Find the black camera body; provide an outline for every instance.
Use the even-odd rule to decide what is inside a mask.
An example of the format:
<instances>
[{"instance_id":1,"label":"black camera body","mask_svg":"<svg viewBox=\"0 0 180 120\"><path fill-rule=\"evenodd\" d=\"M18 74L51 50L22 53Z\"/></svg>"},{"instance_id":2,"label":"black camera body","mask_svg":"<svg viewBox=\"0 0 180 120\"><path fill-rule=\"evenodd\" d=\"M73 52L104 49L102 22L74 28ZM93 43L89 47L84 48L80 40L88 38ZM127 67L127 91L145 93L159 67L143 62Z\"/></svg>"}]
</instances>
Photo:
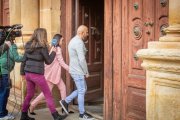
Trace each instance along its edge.
<instances>
[{"instance_id":1,"label":"black camera body","mask_svg":"<svg viewBox=\"0 0 180 120\"><path fill-rule=\"evenodd\" d=\"M21 28L24 27L20 24L14 24L16 25L8 26L0 26L0 46L6 41L10 41L12 44L13 42L14 41L16 37L21 37L22 35Z\"/></svg>"}]
</instances>

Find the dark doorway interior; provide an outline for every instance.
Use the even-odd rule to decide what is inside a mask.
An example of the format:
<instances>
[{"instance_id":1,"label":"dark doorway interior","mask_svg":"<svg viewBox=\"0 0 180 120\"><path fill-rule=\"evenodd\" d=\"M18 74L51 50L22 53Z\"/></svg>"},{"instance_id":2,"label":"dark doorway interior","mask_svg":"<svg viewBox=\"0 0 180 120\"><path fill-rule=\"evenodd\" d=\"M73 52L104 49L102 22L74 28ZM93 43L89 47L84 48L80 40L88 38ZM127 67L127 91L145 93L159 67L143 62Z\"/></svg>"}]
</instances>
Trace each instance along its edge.
<instances>
[{"instance_id":1,"label":"dark doorway interior","mask_svg":"<svg viewBox=\"0 0 180 120\"><path fill-rule=\"evenodd\" d=\"M89 30L89 36L88 40L85 44L88 51L86 58L87 60L90 77L86 79L88 90L85 98L86 100L86 105L90 105L89 108L89 109L93 110L95 109L90 108L90 106L96 106L98 109L101 108L100 111L102 116L103 107L103 103L104 83L104 77L103 79L104 73L103 74L104 68L104 0L75 0L74 7L74 13L75 11L74 18L74 35L76 31L78 26L83 24L84 25L88 26ZM94 112L98 112L96 111L91 111Z\"/></svg>"}]
</instances>

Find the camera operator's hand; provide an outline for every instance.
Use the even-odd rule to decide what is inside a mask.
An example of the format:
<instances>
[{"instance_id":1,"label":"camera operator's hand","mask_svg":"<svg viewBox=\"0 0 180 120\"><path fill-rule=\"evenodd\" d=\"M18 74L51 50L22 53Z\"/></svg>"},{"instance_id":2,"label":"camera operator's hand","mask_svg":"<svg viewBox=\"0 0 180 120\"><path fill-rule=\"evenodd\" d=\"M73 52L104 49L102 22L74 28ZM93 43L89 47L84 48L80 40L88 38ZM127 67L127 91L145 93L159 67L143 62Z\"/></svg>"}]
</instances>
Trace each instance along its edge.
<instances>
[{"instance_id":1,"label":"camera operator's hand","mask_svg":"<svg viewBox=\"0 0 180 120\"><path fill-rule=\"evenodd\" d=\"M5 41L5 45L6 44L9 46L7 47L11 47L11 42L9 41Z\"/></svg>"}]
</instances>

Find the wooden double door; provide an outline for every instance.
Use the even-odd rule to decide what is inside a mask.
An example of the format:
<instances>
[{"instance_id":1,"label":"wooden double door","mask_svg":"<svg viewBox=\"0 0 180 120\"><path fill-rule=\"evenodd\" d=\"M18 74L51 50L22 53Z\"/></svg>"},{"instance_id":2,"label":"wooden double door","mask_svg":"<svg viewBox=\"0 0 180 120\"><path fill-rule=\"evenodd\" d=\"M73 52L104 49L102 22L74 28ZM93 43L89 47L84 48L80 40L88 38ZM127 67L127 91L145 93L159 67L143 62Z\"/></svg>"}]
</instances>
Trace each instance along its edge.
<instances>
[{"instance_id":1,"label":"wooden double door","mask_svg":"<svg viewBox=\"0 0 180 120\"><path fill-rule=\"evenodd\" d=\"M122 39L122 94L122 102L123 100L122 109L122 120L145 120L146 118L146 78L145 71L141 66L142 61L136 56L136 52L140 49L147 48L147 46L148 42L152 41L156 41L160 38L159 37L164 35L163 31L162 30L163 28L168 26L168 1L166 0L124 0L124 4L123 4L126 9L124 12L125 12L125 18L122 17L122 19L125 19L124 34L125 32L124 37L126 39Z\"/></svg>"},{"instance_id":2,"label":"wooden double door","mask_svg":"<svg viewBox=\"0 0 180 120\"><path fill-rule=\"evenodd\" d=\"M89 39L85 46L88 48L88 53L87 57L88 65L91 77L87 79L88 89L88 93L86 96L86 100L91 100L100 96L104 95L104 120L146 120L146 98L145 100L146 93L146 78L145 71L141 66L142 61L136 56L136 52L140 49L147 48L148 42L153 41L157 41L160 36L164 35L162 29L168 26L168 0L67 0L62 0L62 12L62 16L64 15L66 17L62 17L62 28L67 44L71 37L75 35L75 31L78 25L83 24L87 25L89 28ZM67 87L71 88L72 82L71 84L67 79L66 83Z\"/></svg>"}]
</instances>

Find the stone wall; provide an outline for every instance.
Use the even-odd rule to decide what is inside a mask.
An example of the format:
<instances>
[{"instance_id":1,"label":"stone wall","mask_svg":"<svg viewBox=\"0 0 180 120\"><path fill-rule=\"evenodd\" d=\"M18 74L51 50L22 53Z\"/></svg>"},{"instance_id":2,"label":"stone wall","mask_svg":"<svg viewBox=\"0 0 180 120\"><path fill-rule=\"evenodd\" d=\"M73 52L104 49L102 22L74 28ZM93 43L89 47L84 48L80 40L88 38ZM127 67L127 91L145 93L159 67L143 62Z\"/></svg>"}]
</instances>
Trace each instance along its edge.
<instances>
[{"instance_id":1,"label":"stone wall","mask_svg":"<svg viewBox=\"0 0 180 120\"><path fill-rule=\"evenodd\" d=\"M10 16L10 25L15 24L22 24L23 26L22 31L23 35L23 39L22 37L16 39L16 43L18 47L18 51L23 54L24 50L24 44L28 41L32 34L35 28L42 27L47 29L48 37L48 41L50 41L51 40L53 35L60 32L60 0L9 0ZM20 63L16 63L14 71L11 72L11 78L13 82L13 88L15 89L11 89L11 94L9 99L10 103L15 104L17 103L20 107L23 100L25 96L25 80L22 80L21 76L20 75ZM59 92L55 92L55 94L59 94ZM55 97L58 99L59 96Z\"/></svg>"}]
</instances>

